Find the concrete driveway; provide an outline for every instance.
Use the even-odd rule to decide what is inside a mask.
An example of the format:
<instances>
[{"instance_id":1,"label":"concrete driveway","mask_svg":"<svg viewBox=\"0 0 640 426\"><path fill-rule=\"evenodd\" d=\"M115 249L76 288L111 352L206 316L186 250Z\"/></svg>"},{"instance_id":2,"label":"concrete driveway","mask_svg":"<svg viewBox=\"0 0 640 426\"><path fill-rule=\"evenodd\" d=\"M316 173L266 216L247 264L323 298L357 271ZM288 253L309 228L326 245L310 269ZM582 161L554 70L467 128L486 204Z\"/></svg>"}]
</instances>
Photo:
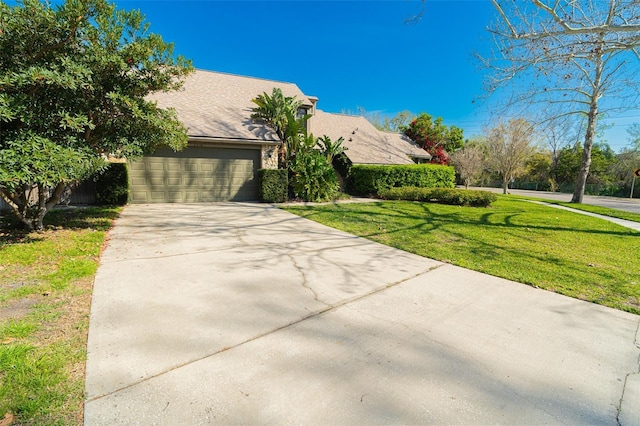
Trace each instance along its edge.
<instances>
[{"instance_id":1,"label":"concrete driveway","mask_svg":"<svg viewBox=\"0 0 640 426\"><path fill-rule=\"evenodd\" d=\"M640 317L423 258L358 238L292 215L267 205L222 203L218 204L127 206L111 232L95 281L89 335L86 387L85 424L90 425L139 424L148 425L253 424L640 424L640 388L638 332Z\"/></svg>"}]
</instances>

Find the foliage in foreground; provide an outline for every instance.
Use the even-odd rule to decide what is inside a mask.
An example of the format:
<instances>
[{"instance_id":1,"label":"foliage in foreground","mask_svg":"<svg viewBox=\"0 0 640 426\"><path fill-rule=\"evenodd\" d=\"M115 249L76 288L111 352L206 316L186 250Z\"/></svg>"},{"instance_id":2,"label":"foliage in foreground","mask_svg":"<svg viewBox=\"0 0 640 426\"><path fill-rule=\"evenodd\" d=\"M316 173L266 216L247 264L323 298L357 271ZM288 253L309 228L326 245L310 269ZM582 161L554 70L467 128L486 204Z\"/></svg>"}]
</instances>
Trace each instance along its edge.
<instances>
[{"instance_id":1,"label":"foliage in foreground","mask_svg":"<svg viewBox=\"0 0 640 426\"><path fill-rule=\"evenodd\" d=\"M468 190L448 188L430 188L408 187L398 187L382 191L378 194L381 198L389 200L402 200L413 201L430 202L462 206L487 207L497 199L497 195L486 191Z\"/></svg>"},{"instance_id":2,"label":"foliage in foreground","mask_svg":"<svg viewBox=\"0 0 640 426\"><path fill-rule=\"evenodd\" d=\"M145 99L150 93L178 89L181 85L181 78L191 71L191 64L180 56L174 56L172 45L164 42L160 36L148 32L148 25L139 11L121 11L105 0L67 0L63 3L25 0L12 7L0 1L0 150L0 195L23 223L32 229L42 230L44 216L60 199L67 186L84 179L106 166L104 155L120 155L130 159L152 151L161 144L177 149L187 146L186 130L176 117L175 111L159 108L156 103Z\"/></svg>"},{"instance_id":3,"label":"foliage in foreground","mask_svg":"<svg viewBox=\"0 0 640 426\"><path fill-rule=\"evenodd\" d=\"M46 217L46 228L42 233L17 232L15 218L0 216L0 320L0 419L8 412L15 416L15 424L82 424L84 395L84 369L92 280L95 273L106 232L119 212L119 208L93 208L89 209L55 209Z\"/></svg>"},{"instance_id":4,"label":"foliage in foreground","mask_svg":"<svg viewBox=\"0 0 640 426\"><path fill-rule=\"evenodd\" d=\"M287 207L286 210L338 229L423 256L552 291L580 299L635 313L640 313L640 253L637 249L639 233L607 221L500 195L491 210L426 203L413 203L399 201Z\"/></svg>"},{"instance_id":5,"label":"foliage in foreground","mask_svg":"<svg viewBox=\"0 0 640 426\"><path fill-rule=\"evenodd\" d=\"M251 117L254 121L262 123L272 128L281 142L278 151L278 168L287 169L287 157L289 154L287 147L288 141L292 136L296 136L303 127L296 116L298 108L302 105L302 101L296 99L295 96L291 97L285 96L280 88L273 88L271 96L265 92L251 100L256 106L252 108L252 113Z\"/></svg>"}]
</instances>

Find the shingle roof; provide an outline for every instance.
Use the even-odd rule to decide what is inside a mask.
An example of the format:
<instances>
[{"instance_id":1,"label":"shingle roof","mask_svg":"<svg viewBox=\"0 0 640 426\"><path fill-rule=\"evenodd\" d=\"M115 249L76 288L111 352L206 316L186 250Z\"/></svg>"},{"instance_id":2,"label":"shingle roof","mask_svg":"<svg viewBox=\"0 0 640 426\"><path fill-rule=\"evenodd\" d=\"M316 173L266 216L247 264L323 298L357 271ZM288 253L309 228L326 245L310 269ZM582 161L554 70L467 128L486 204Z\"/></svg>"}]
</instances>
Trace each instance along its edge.
<instances>
[{"instance_id":1,"label":"shingle roof","mask_svg":"<svg viewBox=\"0 0 640 426\"><path fill-rule=\"evenodd\" d=\"M413 164L412 156L423 158L429 154L404 135L397 133L391 133L380 131L362 116L356 116L327 113L317 109L315 114L309 121L309 131L317 137L327 135L334 141L340 137L344 139L343 146L348 149L345 153L354 164Z\"/></svg>"},{"instance_id":2,"label":"shingle roof","mask_svg":"<svg viewBox=\"0 0 640 426\"><path fill-rule=\"evenodd\" d=\"M265 92L270 95L274 87L280 88L286 96L294 96L306 105L311 105L311 101L295 84L202 70L197 70L185 79L184 88L179 91L153 94L150 98L156 100L159 106L164 108L171 107L177 110L178 117L188 129L189 136L239 140L278 141L277 136L269 129L262 125L255 123L251 118L252 99Z\"/></svg>"},{"instance_id":3,"label":"shingle roof","mask_svg":"<svg viewBox=\"0 0 640 426\"><path fill-rule=\"evenodd\" d=\"M278 142L276 134L265 126L254 122L251 118L252 99L265 92L271 95L273 88L280 88L286 96L294 96L308 106L313 105L317 99L304 94L295 84L209 71L197 70L185 79L183 90L178 91L153 94L150 98L157 101L159 106L165 108L171 107L176 109L179 118L187 128L189 137L203 137L226 140L238 140L262 142ZM327 113L317 110L315 114L309 121L309 130L317 137L327 135L333 140L343 137L348 156L354 164L412 164L411 156L423 157L428 154L404 135L379 131L363 117Z\"/></svg>"}]
</instances>

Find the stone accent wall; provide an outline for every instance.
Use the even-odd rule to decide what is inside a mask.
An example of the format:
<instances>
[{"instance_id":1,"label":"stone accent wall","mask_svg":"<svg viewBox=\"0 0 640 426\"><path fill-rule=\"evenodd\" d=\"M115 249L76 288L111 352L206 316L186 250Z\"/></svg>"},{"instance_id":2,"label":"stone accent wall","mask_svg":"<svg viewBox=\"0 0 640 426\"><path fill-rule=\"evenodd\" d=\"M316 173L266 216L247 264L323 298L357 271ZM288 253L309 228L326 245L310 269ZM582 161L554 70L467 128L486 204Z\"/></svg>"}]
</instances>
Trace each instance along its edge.
<instances>
[{"instance_id":1,"label":"stone accent wall","mask_svg":"<svg viewBox=\"0 0 640 426\"><path fill-rule=\"evenodd\" d=\"M267 169L278 169L278 154L277 156L278 147L273 145L263 145L261 148L262 168Z\"/></svg>"}]
</instances>

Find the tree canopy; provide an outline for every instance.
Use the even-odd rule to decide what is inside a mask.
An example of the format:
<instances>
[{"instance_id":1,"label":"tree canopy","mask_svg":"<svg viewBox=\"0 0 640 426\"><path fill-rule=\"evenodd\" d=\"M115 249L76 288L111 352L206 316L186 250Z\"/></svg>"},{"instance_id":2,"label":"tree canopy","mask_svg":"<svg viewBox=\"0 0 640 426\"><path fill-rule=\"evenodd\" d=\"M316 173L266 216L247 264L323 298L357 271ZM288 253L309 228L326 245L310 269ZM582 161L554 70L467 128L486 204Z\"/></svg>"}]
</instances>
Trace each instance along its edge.
<instances>
[{"instance_id":1,"label":"tree canopy","mask_svg":"<svg viewBox=\"0 0 640 426\"><path fill-rule=\"evenodd\" d=\"M408 127L404 132L407 136L417 143L432 156L431 163L448 165L450 160L449 155L462 147L464 142L463 131L461 128L454 126L447 126L443 124L443 120L440 116L434 120L432 116L423 112L410 122Z\"/></svg>"},{"instance_id":2,"label":"tree canopy","mask_svg":"<svg viewBox=\"0 0 640 426\"><path fill-rule=\"evenodd\" d=\"M378 113L374 114L365 114L364 116L379 130L389 132L403 132L408 128L411 121L416 118L415 115L408 110L399 111L394 117L382 116Z\"/></svg>"},{"instance_id":3,"label":"tree canopy","mask_svg":"<svg viewBox=\"0 0 640 426\"><path fill-rule=\"evenodd\" d=\"M501 123L489 130L486 138L486 142L488 158L488 163L491 169L499 173L502 178L503 193L506 194L508 190L508 184L525 171L525 163L534 152L533 141L533 128L531 124L523 119L512 119L507 123Z\"/></svg>"},{"instance_id":4,"label":"tree canopy","mask_svg":"<svg viewBox=\"0 0 640 426\"><path fill-rule=\"evenodd\" d=\"M179 150L187 144L186 128L177 120L175 111L162 109L145 97L151 93L179 89L182 78L192 70L190 62L180 56L174 56L172 44L164 42L161 36L148 32L149 25L139 11L123 11L104 0L68 0L62 4L54 5L36 0L24 0L12 7L0 2L0 194L22 221L31 229L42 229L44 216L59 200L62 193L67 186L103 168L108 155L132 158L153 151L162 144Z\"/></svg>"},{"instance_id":5,"label":"tree canopy","mask_svg":"<svg viewBox=\"0 0 640 426\"><path fill-rule=\"evenodd\" d=\"M467 144L461 149L455 152L450 156L452 165L454 166L457 172L464 183L465 187L468 188L472 181L482 173L484 166L484 153L482 147L478 145L469 143Z\"/></svg>"}]
</instances>

